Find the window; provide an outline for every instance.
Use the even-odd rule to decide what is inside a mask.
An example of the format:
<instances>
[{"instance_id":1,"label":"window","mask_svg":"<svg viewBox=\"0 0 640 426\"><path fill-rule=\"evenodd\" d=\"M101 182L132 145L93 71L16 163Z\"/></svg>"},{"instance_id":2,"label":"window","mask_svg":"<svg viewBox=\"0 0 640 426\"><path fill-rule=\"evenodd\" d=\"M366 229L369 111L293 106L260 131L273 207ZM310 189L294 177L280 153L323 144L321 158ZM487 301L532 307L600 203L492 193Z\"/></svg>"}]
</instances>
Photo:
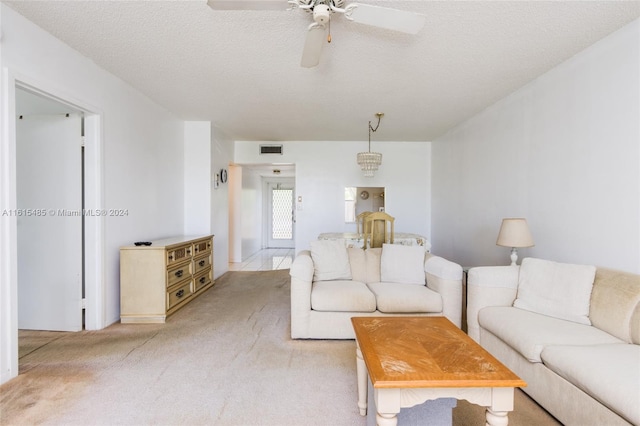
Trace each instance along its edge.
<instances>
[{"instance_id":1,"label":"window","mask_svg":"<svg viewBox=\"0 0 640 426\"><path fill-rule=\"evenodd\" d=\"M345 199L345 223L355 223L356 219L356 205L357 199L356 201L357 187L346 187L344 195Z\"/></svg>"}]
</instances>

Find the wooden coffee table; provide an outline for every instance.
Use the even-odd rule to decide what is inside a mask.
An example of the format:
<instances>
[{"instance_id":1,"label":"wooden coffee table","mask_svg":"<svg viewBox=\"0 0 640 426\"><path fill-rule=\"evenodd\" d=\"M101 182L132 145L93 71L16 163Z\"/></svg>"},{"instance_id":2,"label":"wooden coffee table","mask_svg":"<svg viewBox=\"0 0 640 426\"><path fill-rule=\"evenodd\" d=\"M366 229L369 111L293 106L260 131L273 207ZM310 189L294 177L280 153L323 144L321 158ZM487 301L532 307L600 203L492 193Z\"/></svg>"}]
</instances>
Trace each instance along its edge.
<instances>
[{"instance_id":1,"label":"wooden coffee table","mask_svg":"<svg viewBox=\"0 0 640 426\"><path fill-rule=\"evenodd\" d=\"M357 352L358 404L361 415L365 416L367 411L367 384L370 377L374 393L373 397L376 407L376 421L379 426L396 425L400 409L414 406L430 400L445 398L465 399L472 403L487 407L486 424L493 426L506 426L508 422L507 413L513 410L514 388L527 386L522 380L458 328L445 317L355 317L351 319L356 334Z\"/></svg>"}]
</instances>

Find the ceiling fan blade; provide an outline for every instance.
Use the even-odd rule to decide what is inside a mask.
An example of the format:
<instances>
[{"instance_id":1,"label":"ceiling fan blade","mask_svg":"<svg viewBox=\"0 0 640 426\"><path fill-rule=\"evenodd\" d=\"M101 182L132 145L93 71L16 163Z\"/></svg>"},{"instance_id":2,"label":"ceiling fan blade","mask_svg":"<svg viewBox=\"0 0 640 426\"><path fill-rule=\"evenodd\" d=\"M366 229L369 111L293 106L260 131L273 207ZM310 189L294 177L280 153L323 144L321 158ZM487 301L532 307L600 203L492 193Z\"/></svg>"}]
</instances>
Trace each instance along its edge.
<instances>
[{"instance_id":1,"label":"ceiling fan blade","mask_svg":"<svg viewBox=\"0 0 640 426\"><path fill-rule=\"evenodd\" d=\"M208 6L215 10L283 10L281 11L287 10L290 6L286 0L208 0L207 2Z\"/></svg>"},{"instance_id":2,"label":"ceiling fan blade","mask_svg":"<svg viewBox=\"0 0 640 426\"><path fill-rule=\"evenodd\" d=\"M301 67L310 68L318 66L323 46L325 42L325 27L316 23L312 23L309 27L305 42L301 63Z\"/></svg>"},{"instance_id":3,"label":"ceiling fan blade","mask_svg":"<svg viewBox=\"0 0 640 426\"><path fill-rule=\"evenodd\" d=\"M417 13L382 7L365 4L359 4L350 4L346 9L345 17L358 23L392 30L410 34L417 34L424 26L426 21L425 16Z\"/></svg>"}]
</instances>

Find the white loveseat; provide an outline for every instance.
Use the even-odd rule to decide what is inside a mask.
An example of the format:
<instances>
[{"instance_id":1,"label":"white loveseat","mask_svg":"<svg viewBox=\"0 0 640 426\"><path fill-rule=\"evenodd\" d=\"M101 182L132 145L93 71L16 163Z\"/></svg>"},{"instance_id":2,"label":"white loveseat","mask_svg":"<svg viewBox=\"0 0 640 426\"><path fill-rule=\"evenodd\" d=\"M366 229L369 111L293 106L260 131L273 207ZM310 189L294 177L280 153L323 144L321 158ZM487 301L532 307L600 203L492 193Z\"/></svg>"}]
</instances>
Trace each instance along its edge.
<instances>
[{"instance_id":1,"label":"white loveseat","mask_svg":"<svg viewBox=\"0 0 640 426\"><path fill-rule=\"evenodd\" d=\"M381 248L346 248L343 241L312 241L310 250L301 251L296 257L290 268L291 282L291 337L295 339L355 339L350 318L356 316L412 315L444 315L460 328L462 305L462 269L459 265L426 252L423 247L386 244Z\"/></svg>"},{"instance_id":2,"label":"white loveseat","mask_svg":"<svg viewBox=\"0 0 640 426\"><path fill-rule=\"evenodd\" d=\"M560 421L566 425L597 426L640 424L640 275L589 266L558 263L539 259L526 258L520 266L470 268L468 275L468 303L467 314L469 335L529 384L523 390Z\"/></svg>"}]
</instances>

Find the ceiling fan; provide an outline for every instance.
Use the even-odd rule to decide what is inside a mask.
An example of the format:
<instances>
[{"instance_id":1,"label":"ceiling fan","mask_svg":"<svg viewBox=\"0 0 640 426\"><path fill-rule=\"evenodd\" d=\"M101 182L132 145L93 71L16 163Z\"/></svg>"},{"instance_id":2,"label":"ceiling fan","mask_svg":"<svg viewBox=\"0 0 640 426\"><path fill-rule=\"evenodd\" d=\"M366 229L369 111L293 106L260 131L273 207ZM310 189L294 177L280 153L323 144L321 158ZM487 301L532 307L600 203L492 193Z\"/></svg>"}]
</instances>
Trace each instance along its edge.
<instances>
[{"instance_id":1,"label":"ceiling fan","mask_svg":"<svg viewBox=\"0 0 640 426\"><path fill-rule=\"evenodd\" d=\"M331 35L327 33L330 23L332 14L337 13L344 15L347 20L371 26L412 34L417 34L423 27L425 23L425 16L416 13L366 4L352 3L345 6L346 0L208 0L208 4L212 9L221 10L290 10L296 8L312 13L314 22L309 26L302 55L301 66L308 68L318 65L325 40L331 43Z\"/></svg>"}]
</instances>

